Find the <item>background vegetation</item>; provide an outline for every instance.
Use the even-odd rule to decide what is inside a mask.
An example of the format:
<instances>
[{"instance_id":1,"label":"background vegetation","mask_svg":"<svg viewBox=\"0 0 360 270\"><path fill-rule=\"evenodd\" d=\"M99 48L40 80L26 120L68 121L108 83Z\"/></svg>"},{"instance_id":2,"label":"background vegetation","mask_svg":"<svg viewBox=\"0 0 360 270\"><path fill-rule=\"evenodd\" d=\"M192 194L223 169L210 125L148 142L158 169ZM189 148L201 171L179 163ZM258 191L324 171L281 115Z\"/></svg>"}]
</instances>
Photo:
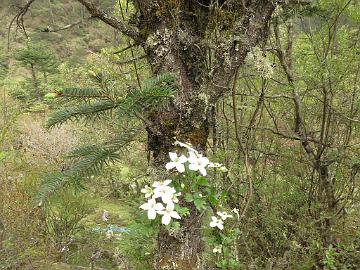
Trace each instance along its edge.
<instances>
[{"instance_id":1,"label":"background vegetation","mask_svg":"<svg viewBox=\"0 0 360 270\"><path fill-rule=\"evenodd\" d=\"M36 0L24 19L27 33L7 27L25 1L2 1L0 5L0 92L0 269L151 269L156 247L156 236L158 232L138 209L144 198L139 189L152 181L155 173L151 166L144 120L157 107L165 106L174 94L173 79L169 74L150 79L151 70L144 58L142 49L135 47L130 50L127 38L88 15L84 7L75 1ZM278 8L272 18L267 41L251 50L231 86L232 91L211 108L213 119L209 124L211 131L207 146L207 155L228 167L227 174L215 176L212 181L225 199L226 207L240 209L241 218L233 223L239 230L231 245L230 252L236 263L222 269L360 269L359 175L360 171L360 114L360 53L360 1L320 0L312 2L308 8L286 10ZM203 234L205 259L214 267L223 258L218 254L213 254L211 246L214 236L207 232ZM119 1L100 1L103 7L116 16L121 16ZM132 14L131 2L123 16Z\"/></svg>"}]
</instances>

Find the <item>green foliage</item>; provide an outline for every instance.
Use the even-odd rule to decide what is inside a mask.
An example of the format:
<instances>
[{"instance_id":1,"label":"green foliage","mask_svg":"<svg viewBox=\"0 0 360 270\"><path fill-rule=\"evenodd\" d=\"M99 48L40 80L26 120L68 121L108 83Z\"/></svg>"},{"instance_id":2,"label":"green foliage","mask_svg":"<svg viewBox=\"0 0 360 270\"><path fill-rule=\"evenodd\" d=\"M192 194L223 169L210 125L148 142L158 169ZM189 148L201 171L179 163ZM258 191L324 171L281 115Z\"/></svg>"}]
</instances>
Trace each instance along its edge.
<instances>
[{"instance_id":1,"label":"green foliage","mask_svg":"<svg viewBox=\"0 0 360 270\"><path fill-rule=\"evenodd\" d=\"M109 89L79 88L66 88L58 93L58 97L62 99L71 99L81 102L74 106L64 108L52 114L49 119L47 125L49 127L59 125L69 120L89 119L98 118L106 113L110 114L112 110L116 109L118 117L122 117L125 115L133 115L139 112L147 112L155 107L158 108L165 105L173 96L175 89L174 80L172 76L164 74L166 75L160 75L154 79L147 82L143 88L137 90L131 91L123 98L112 97Z\"/></svg>"},{"instance_id":2,"label":"green foliage","mask_svg":"<svg viewBox=\"0 0 360 270\"><path fill-rule=\"evenodd\" d=\"M60 125L69 120L78 120L84 118L91 119L95 118L99 118L100 116L110 112L109 111L117 107L117 104L111 101L106 100L104 101L95 101L91 103L85 103L75 106L66 108L56 112L52 114L47 123L47 127L50 128L55 126Z\"/></svg>"},{"instance_id":3,"label":"green foliage","mask_svg":"<svg viewBox=\"0 0 360 270\"><path fill-rule=\"evenodd\" d=\"M45 222L44 231L52 246L56 251L56 253L60 254L67 250L69 245L71 244L71 240L77 233L83 229L83 228L80 222L84 218L91 212L92 206L91 204L85 195L74 195L72 191L68 190L64 190L49 201L45 206Z\"/></svg>"},{"instance_id":4,"label":"green foliage","mask_svg":"<svg viewBox=\"0 0 360 270\"><path fill-rule=\"evenodd\" d=\"M115 139L111 141L98 145L84 146L70 152L66 157L70 160L69 167L62 172L58 173L52 173L44 176L43 175L38 194L38 198L41 202L46 199L66 184L70 182L77 184L80 179L97 174L106 166L119 160L123 154L125 150L135 138L138 132L134 129L126 130Z\"/></svg>"},{"instance_id":5,"label":"green foliage","mask_svg":"<svg viewBox=\"0 0 360 270\"><path fill-rule=\"evenodd\" d=\"M14 53L14 58L18 61L25 67L29 68L32 66L41 72L55 73L58 65L58 61L53 53L43 45L38 43L29 42L25 48L19 49Z\"/></svg>"}]
</instances>

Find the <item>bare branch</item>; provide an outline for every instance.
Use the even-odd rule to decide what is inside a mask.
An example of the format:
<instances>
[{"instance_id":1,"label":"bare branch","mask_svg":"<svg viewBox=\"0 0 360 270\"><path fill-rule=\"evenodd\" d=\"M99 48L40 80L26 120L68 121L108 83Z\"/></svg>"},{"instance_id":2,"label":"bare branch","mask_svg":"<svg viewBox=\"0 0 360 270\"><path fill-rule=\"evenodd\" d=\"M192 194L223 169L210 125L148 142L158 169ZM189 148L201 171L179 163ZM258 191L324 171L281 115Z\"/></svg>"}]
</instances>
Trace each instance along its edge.
<instances>
[{"instance_id":1,"label":"bare branch","mask_svg":"<svg viewBox=\"0 0 360 270\"><path fill-rule=\"evenodd\" d=\"M62 27L61 28L53 29L51 27L47 27L44 29L40 31L42 32L57 32L61 31L66 30L73 27L78 25L93 18L94 17L87 17L89 18L82 19L72 24L69 24Z\"/></svg>"},{"instance_id":2,"label":"bare branch","mask_svg":"<svg viewBox=\"0 0 360 270\"><path fill-rule=\"evenodd\" d=\"M20 11L14 16L10 23L8 27L8 51L10 48L10 33L12 25L16 20L17 25L17 29L18 28L22 29L27 39L28 39L28 36L25 28L23 19L24 17L31 5L35 0L28 0L24 7L20 7Z\"/></svg>"},{"instance_id":3,"label":"bare branch","mask_svg":"<svg viewBox=\"0 0 360 270\"><path fill-rule=\"evenodd\" d=\"M131 26L126 24L125 22L119 20L113 16L111 16L99 7L90 1L86 0L76 0L79 2L83 5L85 6L88 11L92 16L101 20L107 24L120 31L127 36L139 43L142 43L143 41L139 32L137 28Z\"/></svg>"},{"instance_id":4,"label":"bare branch","mask_svg":"<svg viewBox=\"0 0 360 270\"><path fill-rule=\"evenodd\" d=\"M143 59L147 57L146 55L143 55L136 57L122 61L114 61L113 63L118 65L122 65L132 63L135 61L135 62L139 60Z\"/></svg>"}]
</instances>

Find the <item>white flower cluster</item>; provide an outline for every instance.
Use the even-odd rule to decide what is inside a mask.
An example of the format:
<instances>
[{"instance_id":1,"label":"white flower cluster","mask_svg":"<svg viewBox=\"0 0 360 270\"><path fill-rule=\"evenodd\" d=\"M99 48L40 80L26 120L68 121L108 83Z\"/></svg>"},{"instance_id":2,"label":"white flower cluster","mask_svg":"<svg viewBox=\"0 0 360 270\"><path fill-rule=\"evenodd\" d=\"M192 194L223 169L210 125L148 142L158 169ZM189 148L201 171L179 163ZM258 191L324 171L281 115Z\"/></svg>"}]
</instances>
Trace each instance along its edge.
<instances>
[{"instance_id":1,"label":"white flower cluster","mask_svg":"<svg viewBox=\"0 0 360 270\"><path fill-rule=\"evenodd\" d=\"M204 156L190 146L190 145L177 141L176 140L175 144L188 149L188 157L184 156L185 155L178 156L177 153L171 152L170 151L169 156L171 161L166 164L166 169L169 170L176 168L177 171L181 173L185 172L185 164L188 163L188 169L192 171L198 171L201 175L206 176L207 174L206 168L218 168L225 173L228 169L220 163L216 163L210 162L208 158Z\"/></svg>"},{"instance_id":2,"label":"white flower cluster","mask_svg":"<svg viewBox=\"0 0 360 270\"><path fill-rule=\"evenodd\" d=\"M140 208L147 211L148 218L152 220L155 219L157 214L162 216L161 222L165 225L169 224L172 218L177 219L181 218L178 213L174 210L175 208L175 203L179 202L177 197L181 195L181 193L177 193L175 189L169 186L172 180L166 180L162 182L157 181L153 183L152 187L146 186L140 191L145 194L145 196L148 200L147 202L140 206ZM156 199L160 198L162 202L157 202Z\"/></svg>"},{"instance_id":3,"label":"white flower cluster","mask_svg":"<svg viewBox=\"0 0 360 270\"><path fill-rule=\"evenodd\" d=\"M172 218L177 219L181 218L179 214L175 210L175 204L179 202L178 197L182 194L169 185L173 180L168 179L162 182L154 182L151 187L147 185L140 191L145 194L145 198L149 200L139 207L147 212L148 218L152 220L158 215L162 216L161 223L167 225L170 223ZM183 155L179 156L174 152L169 152L170 161L165 166L167 170L171 170L175 168L179 173L184 173L186 170L185 164L187 168L192 171L198 171L201 175L206 176L207 174L206 168L218 168L225 173L228 170L220 163L211 163L208 158L204 156L187 144L176 141L175 144L185 148L188 150L188 157ZM161 198L161 203L155 200Z\"/></svg>"},{"instance_id":4,"label":"white flower cluster","mask_svg":"<svg viewBox=\"0 0 360 270\"><path fill-rule=\"evenodd\" d=\"M212 216L211 218L210 227L216 227L220 230L223 230L224 228L224 221L229 218L232 218L232 215L230 215L225 212L217 212L217 215L220 217Z\"/></svg>"}]
</instances>

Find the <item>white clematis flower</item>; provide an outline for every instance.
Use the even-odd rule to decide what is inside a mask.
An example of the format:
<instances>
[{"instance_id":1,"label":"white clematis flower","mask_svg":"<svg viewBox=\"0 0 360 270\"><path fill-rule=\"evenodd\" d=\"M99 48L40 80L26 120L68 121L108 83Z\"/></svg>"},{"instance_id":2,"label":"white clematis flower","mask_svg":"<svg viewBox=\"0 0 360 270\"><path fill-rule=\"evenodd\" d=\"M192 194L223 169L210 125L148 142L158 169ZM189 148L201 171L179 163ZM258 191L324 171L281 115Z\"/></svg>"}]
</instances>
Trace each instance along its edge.
<instances>
[{"instance_id":1,"label":"white clematis flower","mask_svg":"<svg viewBox=\"0 0 360 270\"><path fill-rule=\"evenodd\" d=\"M232 218L233 216L228 214L225 212L217 212L217 213L221 218L221 219L225 221L227 218Z\"/></svg>"},{"instance_id":2,"label":"white clematis flower","mask_svg":"<svg viewBox=\"0 0 360 270\"><path fill-rule=\"evenodd\" d=\"M232 209L232 212L236 214L239 221L240 217L239 210L237 208L233 208L235 209Z\"/></svg>"},{"instance_id":3,"label":"white clematis flower","mask_svg":"<svg viewBox=\"0 0 360 270\"><path fill-rule=\"evenodd\" d=\"M156 214L160 211L164 209L164 207L161 203L157 203L154 198L150 199L149 198L148 202L147 202L140 206L141 209L148 211L148 218L151 220L156 218Z\"/></svg>"},{"instance_id":4,"label":"white clematis flower","mask_svg":"<svg viewBox=\"0 0 360 270\"><path fill-rule=\"evenodd\" d=\"M161 219L162 224L167 225L170 223L171 219L172 218L177 219L181 219L181 218L177 212L173 210L175 206L174 203L170 202L171 203L168 203L165 209L166 210L159 211L159 214L162 215L162 221Z\"/></svg>"},{"instance_id":5,"label":"white clematis flower","mask_svg":"<svg viewBox=\"0 0 360 270\"><path fill-rule=\"evenodd\" d=\"M155 188L162 186L167 186L173 181L169 179L168 179L164 181L155 181L152 186Z\"/></svg>"},{"instance_id":6,"label":"white clematis flower","mask_svg":"<svg viewBox=\"0 0 360 270\"><path fill-rule=\"evenodd\" d=\"M220 244L216 246L215 246L213 250L213 253L220 253L218 254L222 253L222 247L224 247Z\"/></svg>"},{"instance_id":7,"label":"white clematis flower","mask_svg":"<svg viewBox=\"0 0 360 270\"><path fill-rule=\"evenodd\" d=\"M195 153L191 152L189 152L189 156L188 160L190 164L189 165L189 169L195 171L199 171L203 176L207 176L206 167L209 163L209 162L208 158L204 157L201 155L200 154L196 155Z\"/></svg>"},{"instance_id":8,"label":"white clematis flower","mask_svg":"<svg viewBox=\"0 0 360 270\"><path fill-rule=\"evenodd\" d=\"M152 185L156 188L153 191L153 198L155 199L161 197L162 201L167 204L170 202L172 202L174 194L177 192L175 191L177 190L167 185L171 183L171 180L166 180L163 182L156 182Z\"/></svg>"},{"instance_id":9,"label":"white clematis flower","mask_svg":"<svg viewBox=\"0 0 360 270\"><path fill-rule=\"evenodd\" d=\"M182 173L185 171L185 167L184 164L187 160L187 158L183 155L179 156L175 153L173 152L169 152L169 156L171 161L167 163L165 167L166 167L167 170L172 170L170 169L176 168L178 172Z\"/></svg>"},{"instance_id":10,"label":"white clematis flower","mask_svg":"<svg viewBox=\"0 0 360 270\"><path fill-rule=\"evenodd\" d=\"M221 230L223 230L224 226L223 225L223 220L220 218L218 218L214 216L211 217L212 221L210 223L210 227L216 227Z\"/></svg>"},{"instance_id":11,"label":"white clematis flower","mask_svg":"<svg viewBox=\"0 0 360 270\"><path fill-rule=\"evenodd\" d=\"M150 198L153 194L153 189L147 185L142 189L141 188L141 193L144 193L145 194L145 198Z\"/></svg>"},{"instance_id":12,"label":"white clematis flower","mask_svg":"<svg viewBox=\"0 0 360 270\"><path fill-rule=\"evenodd\" d=\"M222 167L222 164L221 163L217 163L209 162L208 167L213 168L218 168Z\"/></svg>"},{"instance_id":13,"label":"white clematis flower","mask_svg":"<svg viewBox=\"0 0 360 270\"><path fill-rule=\"evenodd\" d=\"M177 141L175 141L174 145L180 145L178 146L186 148L189 152L194 152L192 153L198 154L198 151L194 149L191 145L191 144L184 143Z\"/></svg>"}]
</instances>

